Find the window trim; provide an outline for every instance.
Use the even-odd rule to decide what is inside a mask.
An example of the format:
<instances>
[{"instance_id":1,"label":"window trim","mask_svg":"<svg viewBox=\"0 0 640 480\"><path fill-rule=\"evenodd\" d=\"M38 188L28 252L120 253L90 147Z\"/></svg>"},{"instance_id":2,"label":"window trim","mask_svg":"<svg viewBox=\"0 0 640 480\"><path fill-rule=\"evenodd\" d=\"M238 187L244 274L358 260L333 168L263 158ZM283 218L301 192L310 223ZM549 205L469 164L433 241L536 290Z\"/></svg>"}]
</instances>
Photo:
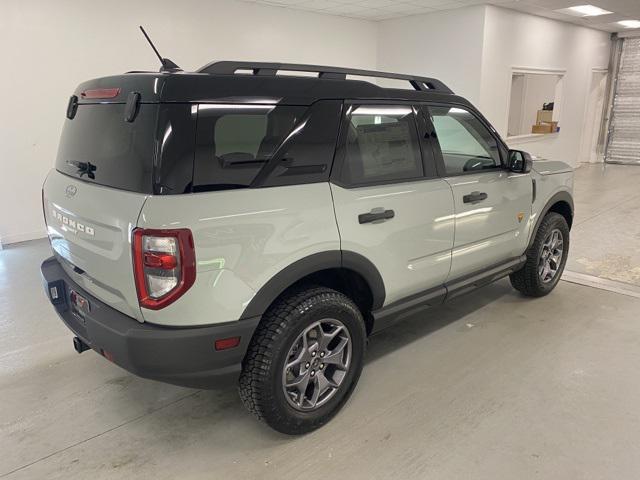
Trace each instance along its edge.
<instances>
[{"instance_id":1,"label":"window trim","mask_svg":"<svg viewBox=\"0 0 640 480\"><path fill-rule=\"evenodd\" d=\"M461 103L453 102L436 101L432 102L420 102L419 108L420 112L423 117L428 129L428 134L424 136L429 139L438 172L439 178L453 177L477 174L489 173L493 173L507 169L507 160L509 148L492 125L486 119L481 113L471 106ZM455 107L464 109L473 115L487 130L497 143L500 161L500 165L494 167L489 169L455 173L447 173L444 160L438 139L428 111L428 107Z\"/></svg>"},{"instance_id":2,"label":"window trim","mask_svg":"<svg viewBox=\"0 0 640 480\"><path fill-rule=\"evenodd\" d=\"M416 182L438 178L437 165L431 148L425 138L425 130L426 124L420 125L419 117L423 117L420 112L419 102L403 100L371 99L345 99L342 113L336 150L334 156L333 167L328 181L338 186L349 189L356 188L389 185ZM395 105L409 106L412 110L413 123L419 147L423 174L402 179L382 180L354 183L346 181L343 170L346 158L346 143L349 121L348 117L349 107L363 105Z\"/></svg>"}]
</instances>

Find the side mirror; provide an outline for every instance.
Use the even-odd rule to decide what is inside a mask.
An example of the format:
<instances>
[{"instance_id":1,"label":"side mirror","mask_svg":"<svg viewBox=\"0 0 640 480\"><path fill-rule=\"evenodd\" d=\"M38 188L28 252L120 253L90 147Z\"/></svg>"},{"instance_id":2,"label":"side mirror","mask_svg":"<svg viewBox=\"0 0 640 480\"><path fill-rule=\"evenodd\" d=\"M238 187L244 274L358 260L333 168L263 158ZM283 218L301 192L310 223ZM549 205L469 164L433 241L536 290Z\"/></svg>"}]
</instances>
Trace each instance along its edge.
<instances>
[{"instance_id":1,"label":"side mirror","mask_svg":"<svg viewBox=\"0 0 640 480\"><path fill-rule=\"evenodd\" d=\"M513 172L518 173L523 173L525 174L530 172L532 168L533 162L532 158L530 154L526 152L517 150L509 150L509 160L508 169Z\"/></svg>"}]
</instances>

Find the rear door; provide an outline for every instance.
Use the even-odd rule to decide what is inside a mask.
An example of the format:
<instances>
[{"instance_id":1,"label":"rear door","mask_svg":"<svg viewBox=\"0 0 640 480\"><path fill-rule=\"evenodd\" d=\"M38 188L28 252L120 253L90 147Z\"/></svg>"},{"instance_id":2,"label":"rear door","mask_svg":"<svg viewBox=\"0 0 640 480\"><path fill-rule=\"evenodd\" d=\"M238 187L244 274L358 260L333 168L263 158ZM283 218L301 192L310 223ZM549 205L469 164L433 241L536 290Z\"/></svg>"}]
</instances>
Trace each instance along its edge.
<instances>
[{"instance_id":1,"label":"rear door","mask_svg":"<svg viewBox=\"0 0 640 480\"><path fill-rule=\"evenodd\" d=\"M332 174L332 190L342 249L358 253L374 263L383 278L386 291L385 305L389 304L404 297L443 285L449 272L451 251L453 244L453 201L451 189L445 180L437 178L430 149L422 149L422 123L416 124L415 109L410 103L351 103L345 107L346 114L341 131L341 140ZM423 161L421 150L426 154Z\"/></svg>"},{"instance_id":2,"label":"rear door","mask_svg":"<svg viewBox=\"0 0 640 480\"><path fill-rule=\"evenodd\" d=\"M455 239L452 255L451 272L449 279L453 280L505 262L523 254L526 248L528 223L532 202L532 182L529 174L519 174L508 171L503 166L506 162L506 150L485 122L471 110L461 106L443 105L430 105L422 108L428 121L437 164L440 174L452 188L455 206Z\"/></svg>"},{"instance_id":3,"label":"rear door","mask_svg":"<svg viewBox=\"0 0 640 480\"><path fill-rule=\"evenodd\" d=\"M78 104L65 121L55 168L48 176L43 189L43 208L51 245L66 271L79 285L104 302L127 315L141 319L134 280L130 236L147 196L153 192L154 163L160 163L161 155L157 155L157 137L166 138L161 148L169 151L177 132L167 135L163 132L157 133L159 104L141 104L133 121L125 121L126 94L109 100L98 99Z\"/></svg>"}]
</instances>

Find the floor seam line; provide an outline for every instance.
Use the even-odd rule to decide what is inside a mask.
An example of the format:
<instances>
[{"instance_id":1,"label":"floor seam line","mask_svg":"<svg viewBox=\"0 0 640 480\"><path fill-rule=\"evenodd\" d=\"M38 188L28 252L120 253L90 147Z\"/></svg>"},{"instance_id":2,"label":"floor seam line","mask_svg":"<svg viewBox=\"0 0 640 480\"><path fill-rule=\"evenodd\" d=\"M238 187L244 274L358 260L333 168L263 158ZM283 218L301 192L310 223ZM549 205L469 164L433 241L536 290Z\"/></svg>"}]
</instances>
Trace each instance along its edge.
<instances>
[{"instance_id":1,"label":"floor seam line","mask_svg":"<svg viewBox=\"0 0 640 480\"><path fill-rule=\"evenodd\" d=\"M605 213L607 213L618 208L619 208L620 204L626 203L635 200L640 199L640 195L636 195L636 196L631 197L612 207L602 211L590 217L579 222L574 225L576 227L581 225L591 220L596 218Z\"/></svg>"},{"instance_id":2,"label":"floor seam line","mask_svg":"<svg viewBox=\"0 0 640 480\"><path fill-rule=\"evenodd\" d=\"M563 275L560 280L570 283L609 292L636 298L640 298L640 287L636 286L636 285L578 272L574 272L568 270L563 273L568 274L568 279Z\"/></svg>"},{"instance_id":3,"label":"floor seam line","mask_svg":"<svg viewBox=\"0 0 640 480\"><path fill-rule=\"evenodd\" d=\"M135 417L121 424L115 426L104 431L87 438L61 449L51 453L31 462L14 469L14 470L1 474L0 473L0 478L4 478L15 473L68 450L82 444L118 429L164 409L177 403L183 400L192 397L203 390L197 390L197 391L179 398L163 406Z\"/></svg>"}]
</instances>

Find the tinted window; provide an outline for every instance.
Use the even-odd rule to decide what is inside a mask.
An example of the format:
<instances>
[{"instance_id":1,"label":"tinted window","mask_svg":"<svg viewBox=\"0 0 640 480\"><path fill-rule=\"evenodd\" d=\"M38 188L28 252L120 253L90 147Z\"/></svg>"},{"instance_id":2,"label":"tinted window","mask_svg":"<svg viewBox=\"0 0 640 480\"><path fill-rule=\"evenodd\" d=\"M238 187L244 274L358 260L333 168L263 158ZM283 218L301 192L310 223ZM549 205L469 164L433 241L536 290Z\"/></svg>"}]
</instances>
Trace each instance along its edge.
<instances>
[{"instance_id":1,"label":"tinted window","mask_svg":"<svg viewBox=\"0 0 640 480\"><path fill-rule=\"evenodd\" d=\"M257 157L258 151L262 142L266 136L267 130L267 116L263 114L243 114L231 114L220 117L216 123L214 130L214 143L217 156L222 157L228 156L237 153L250 155L254 159Z\"/></svg>"},{"instance_id":2,"label":"tinted window","mask_svg":"<svg viewBox=\"0 0 640 480\"><path fill-rule=\"evenodd\" d=\"M258 173L272 156L278 147L291 132L307 108L295 106L208 104L199 106L198 115L196 159L194 168L193 189L198 191L249 186Z\"/></svg>"},{"instance_id":3,"label":"tinted window","mask_svg":"<svg viewBox=\"0 0 640 480\"><path fill-rule=\"evenodd\" d=\"M412 106L374 105L355 106L348 116L343 173L344 180L350 184L360 184L378 182L400 181L423 176L423 167Z\"/></svg>"},{"instance_id":4,"label":"tinted window","mask_svg":"<svg viewBox=\"0 0 640 480\"><path fill-rule=\"evenodd\" d=\"M279 158L259 174L264 180L260 185L273 186L308 183L328 181L334 156L343 102L339 100L320 100L310 106L293 130L280 150Z\"/></svg>"},{"instance_id":5,"label":"tinted window","mask_svg":"<svg viewBox=\"0 0 640 480\"><path fill-rule=\"evenodd\" d=\"M62 172L83 180L111 187L144 193L152 193L153 174L155 151L155 134L158 105L142 104L134 121L130 123L124 121L125 104L89 104L78 106L77 112L74 118L65 120L56 162L56 169Z\"/></svg>"},{"instance_id":6,"label":"tinted window","mask_svg":"<svg viewBox=\"0 0 640 480\"><path fill-rule=\"evenodd\" d=\"M159 109L158 122L156 137L157 151L155 173L155 194L179 194L190 192L193 174L194 154L194 145L196 122L196 115L192 113L190 104L162 104Z\"/></svg>"},{"instance_id":7,"label":"tinted window","mask_svg":"<svg viewBox=\"0 0 640 480\"><path fill-rule=\"evenodd\" d=\"M480 171L499 167L501 163L498 143L485 126L470 111L457 107L429 107L430 116L435 129L447 174L457 174L474 171Z\"/></svg>"}]
</instances>

